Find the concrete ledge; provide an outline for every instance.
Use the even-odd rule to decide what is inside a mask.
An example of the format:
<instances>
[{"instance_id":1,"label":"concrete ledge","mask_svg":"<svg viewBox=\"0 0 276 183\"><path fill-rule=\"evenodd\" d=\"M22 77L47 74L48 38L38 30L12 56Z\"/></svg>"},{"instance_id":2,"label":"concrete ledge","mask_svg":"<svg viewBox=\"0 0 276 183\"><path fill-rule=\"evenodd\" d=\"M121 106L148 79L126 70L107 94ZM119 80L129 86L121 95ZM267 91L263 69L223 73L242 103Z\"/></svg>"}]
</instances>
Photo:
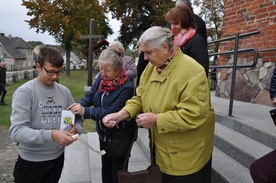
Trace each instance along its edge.
<instances>
[{"instance_id":1,"label":"concrete ledge","mask_svg":"<svg viewBox=\"0 0 276 183\"><path fill-rule=\"evenodd\" d=\"M136 171L146 169L150 164L143 152L141 150L137 143L135 142L133 145L131 152L131 156L129 160L128 170L131 172L132 171ZM91 172L91 176L92 180L90 180L94 183L100 183L102 179L101 178L101 156L95 153L96 152L89 151L90 162ZM88 133L87 136L89 144L91 144L93 148L99 150L99 138L97 133L95 132L91 133Z\"/></svg>"},{"instance_id":2,"label":"concrete ledge","mask_svg":"<svg viewBox=\"0 0 276 183\"><path fill-rule=\"evenodd\" d=\"M59 181L59 183L81 183L79 182L86 183L91 183L90 168L88 152L88 149L84 146L78 141L76 141L69 146L65 148L65 157L64 166L61 177ZM85 134L80 135L85 139L87 139L87 135Z\"/></svg>"},{"instance_id":3,"label":"concrete ledge","mask_svg":"<svg viewBox=\"0 0 276 183\"><path fill-rule=\"evenodd\" d=\"M143 128L139 128L138 131L138 136L137 141L136 141L141 150L149 162L150 162L150 157L149 142L149 134L148 129Z\"/></svg>"},{"instance_id":4,"label":"concrete ledge","mask_svg":"<svg viewBox=\"0 0 276 183\"><path fill-rule=\"evenodd\" d=\"M213 151L213 159L212 166L215 171L216 172L223 177L223 178L215 182L226 182L222 180L227 180L227 182L236 183L253 183L252 179L251 178L249 170L238 162L233 159L227 155L217 148L215 147ZM216 181L211 181L214 182Z\"/></svg>"},{"instance_id":5,"label":"concrete ledge","mask_svg":"<svg viewBox=\"0 0 276 183\"><path fill-rule=\"evenodd\" d=\"M212 169L212 183L231 183L228 181L221 175L213 168Z\"/></svg>"},{"instance_id":6,"label":"concrete ledge","mask_svg":"<svg viewBox=\"0 0 276 183\"><path fill-rule=\"evenodd\" d=\"M86 93L91 90L91 86L84 86L84 92Z\"/></svg>"},{"instance_id":7,"label":"concrete ledge","mask_svg":"<svg viewBox=\"0 0 276 183\"><path fill-rule=\"evenodd\" d=\"M91 182L94 183L98 183L102 182L101 173L101 155L97 154L94 152L89 150L89 161L91 170L90 170L89 174L91 174ZM99 150L99 137L97 133L95 132L91 133L88 133L87 136L87 140L88 142L94 149Z\"/></svg>"},{"instance_id":8,"label":"concrete ledge","mask_svg":"<svg viewBox=\"0 0 276 183\"><path fill-rule=\"evenodd\" d=\"M213 151L212 174L212 182L215 183L248 183L252 183L252 182L248 168L244 166L239 162L234 159L216 147L215 146ZM150 161L148 144L149 146L148 130L143 128L139 128L138 132L138 136L137 143L142 151L147 156L149 161ZM218 130L219 132L225 134L225 129L222 131L219 130L221 129L216 127L216 131L215 134L216 134ZM234 133L233 137L234 136L239 133L232 130ZM229 153L233 152L232 148L231 146ZM228 128L220 124L217 124L222 126L227 129ZM236 136L238 138L235 140L243 140ZM241 154L242 156L244 152L242 150ZM229 136L229 134L228 134L224 136ZM266 152L262 151L260 152L264 153Z\"/></svg>"},{"instance_id":9,"label":"concrete ledge","mask_svg":"<svg viewBox=\"0 0 276 183\"><path fill-rule=\"evenodd\" d=\"M272 151L272 149L254 140L235 131L225 126L218 123L216 123L215 130L215 132L214 145L228 155L246 167L249 168L250 166L255 160Z\"/></svg>"},{"instance_id":10,"label":"concrete ledge","mask_svg":"<svg viewBox=\"0 0 276 183\"><path fill-rule=\"evenodd\" d=\"M250 121L249 121L238 119L220 114L216 114L216 122L217 122L240 133L261 143L271 148L275 148L276 146L276 141L275 126L271 123L273 123L271 119L261 120L256 121L251 119ZM270 134L269 132L270 130L274 130L274 135ZM259 127L260 124L262 125L262 131ZM258 123L258 125L254 124Z\"/></svg>"}]
</instances>

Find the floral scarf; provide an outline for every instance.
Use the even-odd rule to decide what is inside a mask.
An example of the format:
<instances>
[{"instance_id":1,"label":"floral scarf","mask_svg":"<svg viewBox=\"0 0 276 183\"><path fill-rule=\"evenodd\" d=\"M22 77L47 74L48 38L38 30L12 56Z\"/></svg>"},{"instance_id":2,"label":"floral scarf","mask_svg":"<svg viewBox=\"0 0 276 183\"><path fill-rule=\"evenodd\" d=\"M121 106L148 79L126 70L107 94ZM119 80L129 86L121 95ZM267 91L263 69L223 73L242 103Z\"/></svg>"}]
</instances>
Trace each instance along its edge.
<instances>
[{"instance_id":1,"label":"floral scarf","mask_svg":"<svg viewBox=\"0 0 276 183\"><path fill-rule=\"evenodd\" d=\"M103 93L109 91L113 91L119 88L127 81L128 77L123 69L122 69L119 74L113 81L109 81L105 80L103 76L101 78L100 84L98 92L101 93Z\"/></svg>"},{"instance_id":2,"label":"floral scarf","mask_svg":"<svg viewBox=\"0 0 276 183\"><path fill-rule=\"evenodd\" d=\"M194 36L196 32L196 29L191 28L189 29L182 29L174 38L174 42L175 46L182 48L186 43L186 42Z\"/></svg>"},{"instance_id":3,"label":"floral scarf","mask_svg":"<svg viewBox=\"0 0 276 183\"><path fill-rule=\"evenodd\" d=\"M178 51L178 47L176 47L173 53L161 67L157 67L157 70L158 74L162 74L161 73L163 70L169 63L173 58L174 56Z\"/></svg>"}]
</instances>

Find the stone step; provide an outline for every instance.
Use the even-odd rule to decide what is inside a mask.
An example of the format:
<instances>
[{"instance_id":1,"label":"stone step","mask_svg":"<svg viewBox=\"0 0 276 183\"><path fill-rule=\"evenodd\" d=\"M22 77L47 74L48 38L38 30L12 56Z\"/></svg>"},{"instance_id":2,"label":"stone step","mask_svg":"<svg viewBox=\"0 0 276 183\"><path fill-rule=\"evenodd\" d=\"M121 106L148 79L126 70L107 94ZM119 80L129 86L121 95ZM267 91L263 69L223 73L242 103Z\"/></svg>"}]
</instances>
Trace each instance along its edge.
<instances>
[{"instance_id":1,"label":"stone step","mask_svg":"<svg viewBox=\"0 0 276 183\"><path fill-rule=\"evenodd\" d=\"M215 110L216 118L216 126L214 144L216 148L223 152L225 156L229 158L229 162L238 162L246 168L237 171L235 166L230 163L225 165L232 169L229 173L228 171L222 172L223 165L219 165L215 166L215 162L213 160L213 168L215 173L215 177L221 177L218 182L235 182L235 180L231 180L231 177L239 176L239 174L246 174L251 182L253 182L249 172L249 167L254 160L269 152L276 147L276 139L275 126L270 116L269 112L273 107L246 102L238 101L234 100L232 108L233 109L231 117L229 115L230 103L229 99L217 97L211 92L212 95L211 99ZM218 158L216 154L216 150L214 150L213 158ZM237 182L246 182L242 180Z\"/></svg>"},{"instance_id":2,"label":"stone step","mask_svg":"<svg viewBox=\"0 0 276 183\"><path fill-rule=\"evenodd\" d=\"M82 144L78 141L65 148L65 159L63 171L60 179L58 183L101 183L101 155L89 150ZM129 167L128 169L130 172L140 170L146 169L150 164L148 160L136 142L135 142L131 151L131 156L129 162ZM80 136L85 139L89 144L92 147L96 150L99 150L99 138L96 132L84 134Z\"/></svg>"},{"instance_id":3,"label":"stone step","mask_svg":"<svg viewBox=\"0 0 276 183\"><path fill-rule=\"evenodd\" d=\"M129 171L135 171L145 169L149 166L149 162L144 154L139 147L136 141L133 145L131 152L131 156L130 158L128 167ZM99 183L101 182L101 161L100 157L97 156L100 156L91 151L89 151L90 163L92 172L91 170L91 172L92 182ZM89 144L96 148L99 147L99 138L97 133L88 133L88 140Z\"/></svg>"},{"instance_id":4,"label":"stone step","mask_svg":"<svg viewBox=\"0 0 276 183\"><path fill-rule=\"evenodd\" d=\"M253 183L249 171L250 170L223 152L219 149L215 147L214 147L212 159L213 177L212 175L213 181L211 182L216 183ZM213 175L215 174L216 176Z\"/></svg>"},{"instance_id":5,"label":"stone step","mask_svg":"<svg viewBox=\"0 0 276 183\"><path fill-rule=\"evenodd\" d=\"M74 143L69 146L65 148L65 157L64 166L61 177L59 181L59 183L90 183L91 181L91 172L89 160L89 153L87 148L78 141L75 141ZM81 137L87 140L87 135L82 133Z\"/></svg>"},{"instance_id":6,"label":"stone step","mask_svg":"<svg viewBox=\"0 0 276 183\"><path fill-rule=\"evenodd\" d=\"M273 149L262 144L238 132L219 123L215 123L215 132L214 145L222 151L234 159L239 162L244 166L248 168L250 167L250 166L255 160L272 151Z\"/></svg>"},{"instance_id":7,"label":"stone step","mask_svg":"<svg viewBox=\"0 0 276 183\"><path fill-rule=\"evenodd\" d=\"M275 127L271 118L268 113L268 111L267 107L265 107L267 111L267 115L261 115L262 119L256 118L258 119L239 119L227 116L219 115L221 114L216 114L216 122L217 122L242 134L269 147L274 149L276 146L276 138ZM259 113L263 113L262 108L261 108Z\"/></svg>"},{"instance_id":8,"label":"stone step","mask_svg":"<svg viewBox=\"0 0 276 183\"><path fill-rule=\"evenodd\" d=\"M91 182L94 183L100 183L102 179L101 178L101 156L92 151L89 151L89 164L91 165L90 168ZM87 133L87 140L90 145L95 149L99 150L99 137L97 133L95 132L91 133Z\"/></svg>"},{"instance_id":9,"label":"stone step","mask_svg":"<svg viewBox=\"0 0 276 183\"><path fill-rule=\"evenodd\" d=\"M217 122L215 130L215 145L213 153L213 166L212 164L213 172L213 183L244 182L242 183L252 182L248 167L254 159L258 158L272 150L272 148L266 146L249 138L230 128L229 128L222 124ZM65 166L59 183L86 183L90 182L101 183L101 157L94 152L90 151L78 141L77 141L65 149ZM139 128L137 141L134 143L129 164L129 171L135 171L145 169L149 166L150 155L149 154L149 141L148 130L143 128ZM96 149L99 149L99 141L97 133L93 132L94 133L83 134L82 137L86 139L91 146Z\"/></svg>"},{"instance_id":10,"label":"stone step","mask_svg":"<svg viewBox=\"0 0 276 183\"><path fill-rule=\"evenodd\" d=\"M138 131L138 136L137 141L136 141L140 148L143 153L149 162L150 162L150 157L149 142L149 134L148 129L143 128L139 128Z\"/></svg>"},{"instance_id":11,"label":"stone step","mask_svg":"<svg viewBox=\"0 0 276 183\"><path fill-rule=\"evenodd\" d=\"M213 170L212 175L213 183L248 183L253 183L248 168L254 159L258 158L271 151L272 149L266 146L223 125L219 123L215 123L215 145L213 153L213 162L212 166ZM148 130L140 127L139 132L139 137L137 141L141 149L145 154L149 155L148 142L149 144ZM218 149L222 147L222 150Z\"/></svg>"}]
</instances>

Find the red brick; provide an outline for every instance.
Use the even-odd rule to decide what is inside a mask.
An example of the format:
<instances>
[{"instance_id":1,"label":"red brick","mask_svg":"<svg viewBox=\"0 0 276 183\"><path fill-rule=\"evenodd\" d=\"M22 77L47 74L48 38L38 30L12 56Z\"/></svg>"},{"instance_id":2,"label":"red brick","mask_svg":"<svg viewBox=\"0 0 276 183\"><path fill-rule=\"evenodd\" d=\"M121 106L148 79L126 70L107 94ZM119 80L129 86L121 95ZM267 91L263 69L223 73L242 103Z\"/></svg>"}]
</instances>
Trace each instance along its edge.
<instances>
[{"instance_id":1,"label":"red brick","mask_svg":"<svg viewBox=\"0 0 276 183\"><path fill-rule=\"evenodd\" d=\"M252 32L260 29L261 33L260 34L249 36L251 37L246 37L241 40L239 47L242 48L256 47L258 49L266 47L271 48L275 47L276 43L276 5L272 4L272 0L225 0L225 7L224 24L222 30L222 37L234 36L236 32L239 32L240 34ZM225 50L226 51L234 47L234 43L229 41L227 44L221 44L220 49L221 51ZM270 53L265 55L265 60L271 60L270 56L275 58L274 54ZM245 13L249 13L247 17L245 17Z\"/></svg>"}]
</instances>

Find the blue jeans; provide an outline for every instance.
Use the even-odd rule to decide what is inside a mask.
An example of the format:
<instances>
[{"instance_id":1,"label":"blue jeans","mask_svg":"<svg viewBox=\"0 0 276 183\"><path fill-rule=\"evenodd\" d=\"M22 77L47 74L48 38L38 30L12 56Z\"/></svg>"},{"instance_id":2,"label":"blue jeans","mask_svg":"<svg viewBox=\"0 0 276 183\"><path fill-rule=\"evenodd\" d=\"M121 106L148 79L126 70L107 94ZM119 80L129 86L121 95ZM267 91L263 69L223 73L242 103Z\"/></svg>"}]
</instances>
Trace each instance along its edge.
<instances>
[{"instance_id":1,"label":"blue jeans","mask_svg":"<svg viewBox=\"0 0 276 183\"><path fill-rule=\"evenodd\" d=\"M15 166L13 174L15 183L58 183L63 168L64 160L64 154L61 155L61 156L56 159L47 161L39 162L35 162L27 161L23 159L19 155L17 160Z\"/></svg>"}]
</instances>

